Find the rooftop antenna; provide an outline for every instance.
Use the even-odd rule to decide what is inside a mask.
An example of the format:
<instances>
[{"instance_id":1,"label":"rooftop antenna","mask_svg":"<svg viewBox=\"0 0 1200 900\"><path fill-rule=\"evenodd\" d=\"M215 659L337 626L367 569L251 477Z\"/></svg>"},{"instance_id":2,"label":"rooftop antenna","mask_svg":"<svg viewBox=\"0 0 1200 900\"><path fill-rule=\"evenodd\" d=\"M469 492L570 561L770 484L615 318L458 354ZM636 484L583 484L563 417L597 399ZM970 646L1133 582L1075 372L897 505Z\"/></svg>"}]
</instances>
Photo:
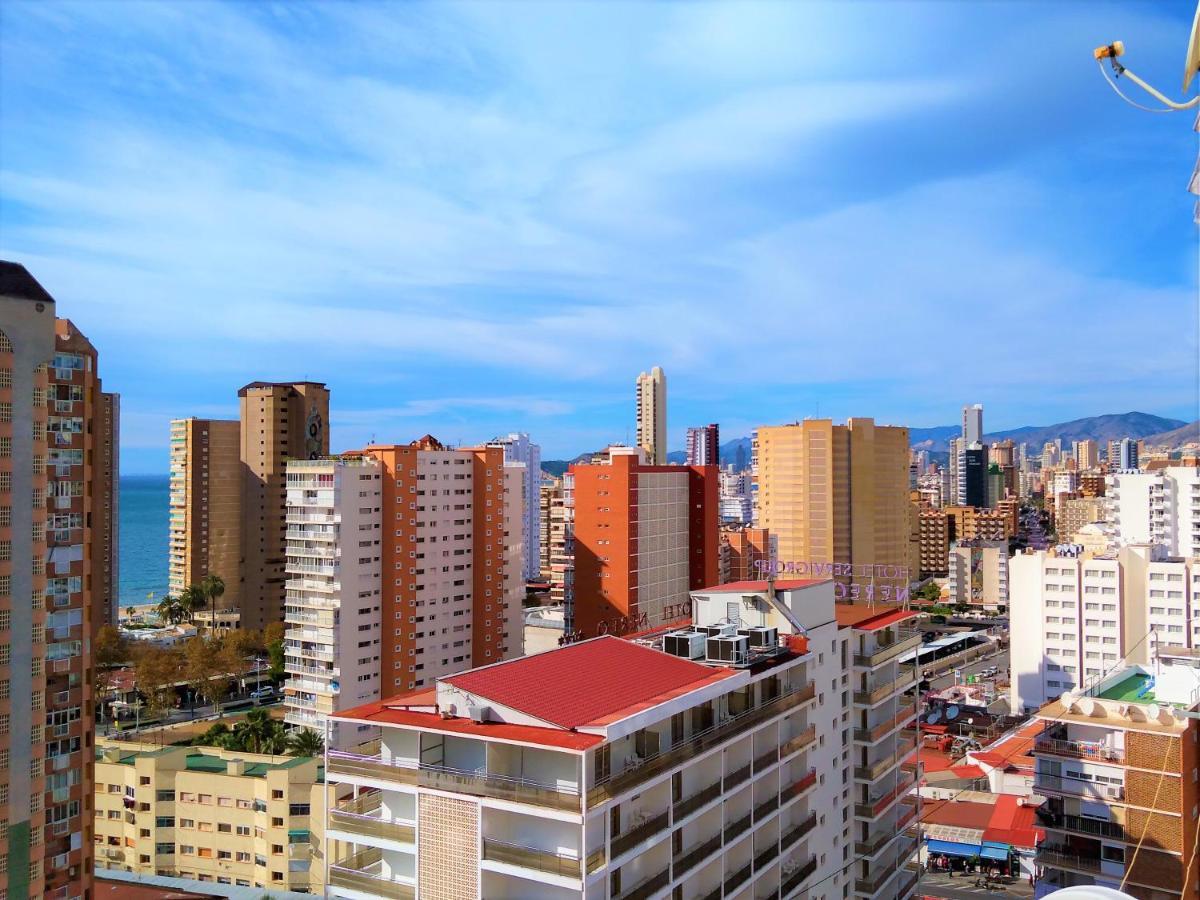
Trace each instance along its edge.
<instances>
[{"instance_id":1,"label":"rooftop antenna","mask_svg":"<svg viewBox=\"0 0 1200 900\"><path fill-rule=\"evenodd\" d=\"M1137 76L1118 61L1125 51L1123 42L1115 41L1107 45L1096 48L1092 53L1103 75L1115 92L1130 105L1143 110L1158 113L1185 110L1200 105L1200 94L1182 103L1172 100ZM1187 47L1182 88L1184 95L1188 92L1192 80L1200 70L1200 5L1198 5ZM1123 93L1115 80L1123 76L1163 105L1162 107L1150 107L1139 104ZM1104 59L1109 59L1115 77L1111 77L1104 69Z\"/></svg>"}]
</instances>

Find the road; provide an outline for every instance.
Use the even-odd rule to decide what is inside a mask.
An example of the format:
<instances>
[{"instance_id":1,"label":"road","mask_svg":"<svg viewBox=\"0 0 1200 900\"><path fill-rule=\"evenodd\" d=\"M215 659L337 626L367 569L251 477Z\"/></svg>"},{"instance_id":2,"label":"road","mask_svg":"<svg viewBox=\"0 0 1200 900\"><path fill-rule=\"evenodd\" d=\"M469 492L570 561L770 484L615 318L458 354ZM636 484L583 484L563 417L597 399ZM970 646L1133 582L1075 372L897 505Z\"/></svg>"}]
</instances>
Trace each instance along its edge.
<instances>
[{"instance_id":1,"label":"road","mask_svg":"<svg viewBox=\"0 0 1200 900\"><path fill-rule=\"evenodd\" d=\"M172 709L165 720L143 726L147 728L155 728L194 720L217 719L216 708L210 705L196 707L194 711L186 709ZM222 704L222 714L241 713L254 707L250 705L237 705L231 710L229 706L230 700ZM112 733L112 723L110 719L102 723L97 721L96 725L97 735L104 736ZM261 708L270 708L282 703L282 696L270 701L262 701L257 705ZM131 730L133 724L136 720L132 718L125 718L121 720L123 728ZM238 704L245 698L236 698L231 702ZM127 730L125 734L131 733Z\"/></svg>"},{"instance_id":2,"label":"road","mask_svg":"<svg viewBox=\"0 0 1200 900\"><path fill-rule=\"evenodd\" d=\"M922 877L916 891L916 896L947 898L951 900L1017 900L1017 898L1031 898L1034 893L1033 887L1024 879L1012 884L995 886L989 889L974 886L975 876L961 875L951 878L945 875L926 872Z\"/></svg>"},{"instance_id":3,"label":"road","mask_svg":"<svg viewBox=\"0 0 1200 900\"><path fill-rule=\"evenodd\" d=\"M960 669L961 674L960 681L965 682L967 675L975 674L986 668L993 666L999 667L1002 674L1006 674L1009 664L1009 658L1008 649L973 661ZM955 681L953 670L946 674L931 680L931 689L937 692L953 685Z\"/></svg>"}]
</instances>

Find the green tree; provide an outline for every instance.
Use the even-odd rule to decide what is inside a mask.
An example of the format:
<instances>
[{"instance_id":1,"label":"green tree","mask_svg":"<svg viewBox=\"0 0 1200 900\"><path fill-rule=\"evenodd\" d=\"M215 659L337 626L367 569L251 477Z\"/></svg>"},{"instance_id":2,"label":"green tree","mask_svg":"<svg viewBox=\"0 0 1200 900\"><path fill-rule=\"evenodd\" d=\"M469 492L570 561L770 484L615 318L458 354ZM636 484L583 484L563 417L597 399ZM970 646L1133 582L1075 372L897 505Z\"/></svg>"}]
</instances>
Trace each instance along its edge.
<instances>
[{"instance_id":1,"label":"green tree","mask_svg":"<svg viewBox=\"0 0 1200 900\"><path fill-rule=\"evenodd\" d=\"M162 598L157 605L156 610L160 622L168 624L176 624L185 618L185 613L178 598L167 595Z\"/></svg>"},{"instance_id":2,"label":"green tree","mask_svg":"<svg viewBox=\"0 0 1200 900\"><path fill-rule=\"evenodd\" d=\"M118 629L110 625L104 625L98 631L93 643L93 657L96 667L96 677L99 701L103 712L104 701L111 692L116 669L129 659L129 648L127 642Z\"/></svg>"},{"instance_id":3,"label":"green tree","mask_svg":"<svg viewBox=\"0 0 1200 900\"><path fill-rule=\"evenodd\" d=\"M145 699L148 713L162 715L173 706L175 695L175 685L181 678L180 656L177 652L150 645L146 645L138 648L134 655L134 668L136 688Z\"/></svg>"},{"instance_id":4,"label":"green tree","mask_svg":"<svg viewBox=\"0 0 1200 900\"><path fill-rule=\"evenodd\" d=\"M215 619L218 602L225 592L225 583L219 575L210 573L202 581L200 586L210 610L210 629L215 629Z\"/></svg>"},{"instance_id":5,"label":"green tree","mask_svg":"<svg viewBox=\"0 0 1200 900\"><path fill-rule=\"evenodd\" d=\"M268 645L269 662L270 662L268 673L273 682L277 684L283 681L285 677L285 653L283 640L281 639Z\"/></svg>"},{"instance_id":6,"label":"green tree","mask_svg":"<svg viewBox=\"0 0 1200 900\"><path fill-rule=\"evenodd\" d=\"M321 755L324 750L324 743L323 736L314 729L306 728L300 728L291 732L288 737L288 746L289 754L293 756L315 757Z\"/></svg>"},{"instance_id":7,"label":"green tree","mask_svg":"<svg viewBox=\"0 0 1200 900\"><path fill-rule=\"evenodd\" d=\"M193 584L183 590L177 600L184 617L190 623L194 622L197 613L204 608L207 603L207 598L203 589L199 584Z\"/></svg>"}]
</instances>

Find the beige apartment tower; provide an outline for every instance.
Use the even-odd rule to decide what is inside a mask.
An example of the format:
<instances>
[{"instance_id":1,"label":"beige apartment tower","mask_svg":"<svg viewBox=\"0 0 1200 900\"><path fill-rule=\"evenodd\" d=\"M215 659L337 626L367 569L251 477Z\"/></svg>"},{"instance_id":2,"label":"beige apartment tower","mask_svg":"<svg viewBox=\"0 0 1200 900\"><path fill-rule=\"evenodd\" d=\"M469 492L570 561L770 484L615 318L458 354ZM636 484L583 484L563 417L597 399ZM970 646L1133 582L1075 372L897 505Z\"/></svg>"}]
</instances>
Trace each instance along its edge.
<instances>
[{"instance_id":1,"label":"beige apartment tower","mask_svg":"<svg viewBox=\"0 0 1200 900\"><path fill-rule=\"evenodd\" d=\"M637 445L647 452L649 465L665 465L667 449L667 388L665 375L661 367L654 366L649 373L640 373L637 380L637 400L636 435Z\"/></svg>"},{"instance_id":2,"label":"beige apartment tower","mask_svg":"<svg viewBox=\"0 0 1200 900\"><path fill-rule=\"evenodd\" d=\"M777 543L777 559L782 561L831 562L911 568L914 564L908 476L909 448L907 427L877 426L871 418L850 418L845 426L835 425L829 419L814 419L787 425L758 428L754 440L754 460L758 482L755 515L756 526L768 529Z\"/></svg>"},{"instance_id":3,"label":"beige apartment tower","mask_svg":"<svg viewBox=\"0 0 1200 900\"><path fill-rule=\"evenodd\" d=\"M241 582L242 499L240 425L238 421L188 418L171 421L170 497L169 590L175 597L186 588L210 575L218 575L227 586L219 604L224 609L239 609Z\"/></svg>"},{"instance_id":4,"label":"beige apartment tower","mask_svg":"<svg viewBox=\"0 0 1200 900\"><path fill-rule=\"evenodd\" d=\"M315 459L329 454L329 392L323 383L307 382L289 383L252 382L239 390L241 429L242 578L240 587L241 627L258 629L284 618L286 543L286 462L290 459Z\"/></svg>"},{"instance_id":5,"label":"beige apartment tower","mask_svg":"<svg viewBox=\"0 0 1200 900\"><path fill-rule=\"evenodd\" d=\"M55 318L55 301L22 265L0 261L0 854L0 896L72 900L92 895L92 763L89 741L94 730L90 639L97 621L111 614L115 576L115 472L117 396L101 392L97 351L69 320Z\"/></svg>"}]
</instances>

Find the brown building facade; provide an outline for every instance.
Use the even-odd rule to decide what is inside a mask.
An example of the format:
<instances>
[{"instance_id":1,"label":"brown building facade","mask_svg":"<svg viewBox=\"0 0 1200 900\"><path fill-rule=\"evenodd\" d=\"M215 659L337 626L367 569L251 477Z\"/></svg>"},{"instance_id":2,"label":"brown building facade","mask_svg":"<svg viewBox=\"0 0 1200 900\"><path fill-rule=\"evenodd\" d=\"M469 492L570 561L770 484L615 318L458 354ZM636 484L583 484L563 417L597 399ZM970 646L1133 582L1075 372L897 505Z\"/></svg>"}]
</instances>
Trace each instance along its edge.
<instances>
[{"instance_id":1,"label":"brown building facade","mask_svg":"<svg viewBox=\"0 0 1200 900\"><path fill-rule=\"evenodd\" d=\"M240 603L242 628L260 629L284 618L286 543L285 539L286 481L285 465L288 459L315 459L329 454L329 390L320 382L277 383L253 382L239 390L241 427L240 435L242 535Z\"/></svg>"},{"instance_id":2,"label":"brown building facade","mask_svg":"<svg viewBox=\"0 0 1200 900\"><path fill-rule=\"evenodd\" d=\"M774 557L769 529L731 525L721 527L720 532L722 570L720 574L721 584L740 581L761 580L764 576L765 564Z\"/></svg>"},{"instance_id":3,"label":"brown building facade","mask_svg":"<svg viewBox=\"0 0 1200 900\"><path fill-rule=\"evenodd\" d=\"M937 509L922 509L919 514L919 547L920 553L919 578L946 577L948 573L948 556L953 537L954 521L946 511Z\"/></svg>"}]
</instances>

